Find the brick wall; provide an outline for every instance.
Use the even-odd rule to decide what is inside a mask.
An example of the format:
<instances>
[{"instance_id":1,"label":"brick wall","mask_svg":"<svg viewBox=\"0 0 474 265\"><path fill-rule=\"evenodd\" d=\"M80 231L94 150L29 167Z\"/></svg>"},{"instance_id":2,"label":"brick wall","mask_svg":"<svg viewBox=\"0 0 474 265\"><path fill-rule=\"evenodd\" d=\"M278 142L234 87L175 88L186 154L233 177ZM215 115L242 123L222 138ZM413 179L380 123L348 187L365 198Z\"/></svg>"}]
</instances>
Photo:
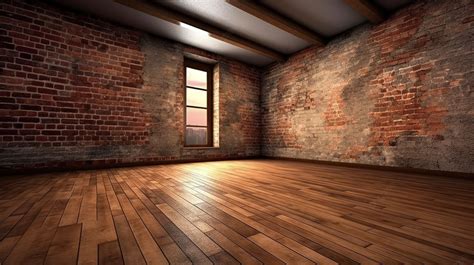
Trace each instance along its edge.
<instances>
[{"instance_id":1,"label":"brick wall","mask_svg":"<svg viewBox=\"0 0 474 265\"><path fill-rule=\"evenodd\" d=\"M244 157L258 155L260 151L259 69L193 48L152 37L132 29L121 27L94 17L47 4L27 1L1 1L0 6L0 119L0 168L21 168L62 167L192 159ZM184 149L183 80L183 59L185 54L194 54L217 62L216 76L219 86L219 148L209 149Z\"/></svg>"},{"instance_id":2,"label":"brick wall","mask_svg":"<svg viewBox=\"0 0 474 265\"><path fill-rule=\"evenodd\" d=\"M25 1L1 1L0 9L0 169L15 168L73 167L168 160L211 159L256 156L261 152L266 156L286 157L467 172L473 172L474 151L473 82L472 65L474 9L471 1L421 1L400 11L378 26L364 25L332 41L324 48L309 48L291 57L288 61L264 68L261 76L259 69L200 50L154 37L89 16L44 3ZM219 113L214 119L219 128L219 149L183 149L183 56L199 57L218 62L214 78L219 90Z\"/></svg>"},{"instance_id":3,"label":"brick wall","mask_svg":"<svg viewBox=\"0 0 474 265\"><path fill-rule=\"evenodd\" d=\"M470 0L445 1L419 1L395 14L382 24L374 26L364 25L332 41L325 48L310 48L293 56L286 62L273 65L265 69L262 76L262 94L263 154L268 156L297 158L453 171L474 172L474 94L471 87L474 82L473 67L474 6Z\"/></svg>"}]
</instances>

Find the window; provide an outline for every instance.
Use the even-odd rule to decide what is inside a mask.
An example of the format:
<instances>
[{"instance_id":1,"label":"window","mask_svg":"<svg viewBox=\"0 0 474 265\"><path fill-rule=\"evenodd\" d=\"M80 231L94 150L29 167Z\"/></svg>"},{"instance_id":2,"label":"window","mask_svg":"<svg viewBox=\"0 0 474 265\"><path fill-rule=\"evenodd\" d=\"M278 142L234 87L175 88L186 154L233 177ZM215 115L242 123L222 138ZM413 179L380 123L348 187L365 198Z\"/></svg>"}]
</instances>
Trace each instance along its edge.
<instances>
[{"instance_id":1,"label":"window","mask_svg":"<svg viewBox=\"0 0 474 265\"><path fill-rule=\"evenodd\" d=\"M185 59L185 71L184 75L185 79L185 146L197 147L202 146L212 146L213 143L212 138L213 132L212 128L213 123L212 114L213 105L212 98L213 98L212 91L213 87L212 82L212 72L213 67L210 65L187 59Z\"/></svg>"}]
</instances>

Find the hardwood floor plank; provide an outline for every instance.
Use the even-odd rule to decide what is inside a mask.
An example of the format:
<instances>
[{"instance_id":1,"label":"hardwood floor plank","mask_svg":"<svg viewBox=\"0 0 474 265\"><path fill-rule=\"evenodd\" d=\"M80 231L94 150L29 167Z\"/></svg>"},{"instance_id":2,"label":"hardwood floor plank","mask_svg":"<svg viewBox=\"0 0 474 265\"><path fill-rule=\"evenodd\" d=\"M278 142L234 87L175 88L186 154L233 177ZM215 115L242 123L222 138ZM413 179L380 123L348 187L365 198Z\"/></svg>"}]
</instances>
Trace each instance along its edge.
<instances>
[{"instance_id":1,"label":"hardwood floor plank","mask_svg":"<svg viewBox=\"0 0 474 265\"><path fill-rule=\"evenodd\" d=\"M1 264L5 264L5 261L21 237L22 236L15 236L17 237L12 237L4 238L4 239L0 241L0 262Z\"/></svg>"},{"instance_id":2,"label":"hardwood floor plank","mask_svg":"<svg viewBox=\"0 0 474 265\"><path fill-rule=\"evenodd\" d=\"M258 245L283 261L288 264L315 264L315 263L294 252L275 241L268 237L260 233L249 237L249 239Z\"/></svg>"},{"instance_id":3,"label":"hardwood floor plank","mask_svg":"<svg viewBox=\"0 0 474 265\"><path fill-rule=\"evenodd\" d=\"M278 238L277 242L290 249L304 257L305 257L310 260L311 260L317 264L328 264L334 265L338 264L338 263L322 255L317 252L312 250L305 246L291 239L286 237L283 237L279 239Z\"/></svg>"},{"instance_id":4,"label":"hardwood floor plank","mask_svg":"<svg viewBox=\"0 0 474 265\"><path fill-rule=\"evenodd\" d=\"M113 223L113 219L108 202L106 194L97 194L97 214L96 227L98 235L97 239L97 243L99 244L103 243L117 240L117 235Z\"/></svg>"},{"instance_id":5,"label":"hardwood floor plank","mask_svg":"<svg viewBox=\"0 0 474 265\"><path fill-rule=\"evenodd\" d=\"M260 261L251 255L234 243L219 232L215 230L211 230L206 233L207 237L208 236L218 244L225 250L231 254L232 256L242 264L254 264L254 265L258 264L262 264Z\"/></svg>"},{"instance_id":6,"label":"hardwood floor plank","mask_svg":"<svg viewBox=\"0 0 474 265\"><path fill-rule=\"evenodd\" d=\"M122 255L118 241L119 240L115 240L113 241L107 242L99 244L98 249L99 260L98 264L101 265L120 265L124 264L123 261Z\"/></svg>"},{"instance_id":7,"label":"hardwood floor plank","mask_svg":"<svg viewBox=\"0 0 474 265\"><path fill-rule=\"evenodd\" d=\"M254 214L241 208L240 207L207 192L202 191L201 189L196 189L201 193L205 194L205 195L213 200L217 201L220 205L214 204L216 207L239 220L244 223L275 240L285 246L293 250L298 253L304 253L303 257L304 256L318 263L325 264L337 264L337 263L316 252L281 234L277 232L257 221L247 218L254 216ZM238 212L237 209L242 209Z\"/></svg>"},{"instance_id":8,"label":"hardwood floor plank","mask_svg":"<svg viewBox=\"0 0 474 265\"><path fill-rule=\"evenodd\" d=\"M98 241L97 224L97 195L95 182L96 176L87 174L84 180L87 186L85 188L78 218L78 223L82 223L82 231L80 241L79 249L78 264L85 265L92 265L97 264L98 250L97 245ZM92 171L91 174L95 174Z\"/></svg>"},{"instance_id":9,"label":"hardwood floor plank","mask_svg":"<svg viewBox=\"0 0 474 265\"><path fill-rule=\"evenodd\" d=\"M226 252L224 251L222 251L209 257L214 264L232 264L236 265L240 264L238 261Z\"/></svg>"},{"instance_id":10,"label":"hardwood floor plank","mask_svg":"<svg viewBox=\"0 0 474 265\"><path fill-rule=\"evenodd\" d=\"M0 240L1 240L7 236L7 235L11 230L24 216L25 215L12 215L8 217L1 223L0 224Z\"/></svg>"},{"instance_id":11,"label":"hardwood floor plank","mask_svg":"<svg viewBox=\"0 0 474 265\"><path fill-rule=\"evenodd\" d=\"M36 219L44 217L45 216L38 216L45 206L47 207L47 203L50 201L51 197L51 191L50 193L51 186L47 184L47 190L45 194L38 200L35 203L21 219L16 224L10 231L7 235L9 237L19 236L23 235Z\"/></svg>"},{"instance_id":12,"label":"hardwood floor plank","mask_svg":"<svg viewBox=\"0 0 474 265\"><path fill-rule=\"evenodd\" d=\"M201 231L172 208L166 204L161 204L156 206L172 221L172 222L192 240L206 255L210 256L218 253L222 251L222 250L215 242L211 240Z\"/></svg>"},{"instance_id":13,"label":"hardwood floor plank","mask_svg":"<svg viewBox=\"0 0 474 265\"><path fill-rule=\"evenodd\" d=\"M119 185L116 185L116 181L109 176L114 175L110 171L108 175L103 177L105 191L110 208L117 236L121 254L122 254L124 264L128 265L131 264L147 264L141 252L137 242L129 225L122 209L119 201L117 197L116 190L121 190ZM123 195L123 192L119 193Z\"/></svg>"},{"instance_id":14,"label":"hardwood floor plank","mask_svg":"<svg viewBox=\"0 0 474 265\"><path fill-rule=\"evenodd\" d=\"M227 238L243 249L250 254L265 264L285 264L273 255L251 241L247 238L238 233L217 220L209 216L202 216L201 218L210 225L216 230L221 233Z\"/></svg>"},{"instance_id":15,"label":"hardwood floor plank","mask_svg":"<svg viewBox=\"0 0 474 265\"><path fill-rule=\"evenodd\" d=\"M66 177L49 183L48 192L43 195L41 200L34 205L24 216L31 215L20 229L24 231L22 235L11 252L5 260L4 264L32 264L43 263L48 251L49 246L54 236L64 209L65 203L60 200L64 197L64 192L65 184L68 180ZM20 222L26 218L23 217ZM19 223L14 228L18 227Z\"/></svg>"},{"instance_id":16,"label":"hardwood floor plank","mask_svg":"<svg viewBox=\"0 0 474 265\"><path fill-rule=\"evenodd\" d=\"M118 182L125 194L116 195L121 205L123 211L125 215L139 245L143 255L148 264L168 264L167 260L159 246L157 245L152 236L149 232L142 220L132 205L128 197L126 196L128 187L124 184L120 177Z\"/></svg>"},{"instance_id":17,"label":"hardwood floor plank","mask_svg":"<svg viewBox=\"0 0 474 265\"><path fill-rule=\"evenodd\" d=\"M190 264L189 260L183 252L178 246L172 239L161 224L155 219L153 215L142 202L139 198L139 196L145 196L137 187L133 179L128 179L127 183L128 188L124 189L127 196L140 217L147 228L155 240L162 250L168 260L172 264ZM138 177L136 174L134 177ZM127 186L122 186L123 188Z\"/></svg>"},{"instance_id":18,"label":"hardwood floor plank","mask_svg":"<svg viewBox=\"0 0 474 265\"><path fill-rule=\"evenodd\" d=\"M141 187L140 191L143 191L143 193L136 193L139 198L148 210L163 227L169 235L170 237L188 258L191 260L192 264L212 264L209 258L176 226L157 208L154 202L160 202L164 203L164 201L158 198L151 190L145 182ZM176 259L183 259L179 251L174 253L179 255ZM163 250L168 249L167 245L165 245ZM175 248L172 244L169 248L173 249ZM153 202L151 198L155 198ZM188 263L185 260L184 264Z\"/></svg>"},{"instance_id":19,"label":"hardwood floor plank","mask_svg":"<svg viewBox=\"0 0 474 265\"><path fill-rule=\"evenodd\" d=\"M76 264L78 255L79 245L82 226L81 224L72 224L74 225L63 226L58 228L49 248L48 252L46 257L45 264L49 265L60 264Z\"/></svg>"},{"instance_id":20,"label":"hardwood floor plank","mask_svg":"<svg viewBox=\"0 0 474 265\"><path fill-rule=\"evenodd\" d=\"M67 225L76 224L78 220L81 204L82 206L83 194L83 190L85 186L85 181L83 177L85 173L79 173L74 180L71 197L68 201L62 219L61 217L60 226L65 226Z\"/></svg>"},{"instance_id":21,"label":"hardwood floor plank","mask_svg":"<svg viewBox=\"0 0 474 265\"><path fill-rule=\"evenodd\" d=\"M119 194L117 196L124 212L124 214L133 233L147 264L168 264L168 262L164 255L162 251L156 243L153 238L128 200L125 195Z\"/></svg>"},{"instance_id":22,"label":"hardwood floor plank","mask_svg":"<svg viewBox=\"0 0 474 265\"><path fill-rule=\"evenodd\" d=\"M474 264L474 204L474 180L350 168L289 161L260 159L249 160L176 164L16 176L0 177L0 264L27 264L266 264Z\"/></svg>"},{"instance_id":23,"label":"hardwood floor plank","mask_svg":"<svg viewBox=\"0 0 474 265\"><path fill-rule=\"evenodd\" d=\"M138 244L135 239L127 221L125 215L118 215L113 217L116 228L117 233L121 251L123 256L124 264L129 265L133 265L138 264L136 265L147 264L141 252Z\"/></svg>"}]
</instances>

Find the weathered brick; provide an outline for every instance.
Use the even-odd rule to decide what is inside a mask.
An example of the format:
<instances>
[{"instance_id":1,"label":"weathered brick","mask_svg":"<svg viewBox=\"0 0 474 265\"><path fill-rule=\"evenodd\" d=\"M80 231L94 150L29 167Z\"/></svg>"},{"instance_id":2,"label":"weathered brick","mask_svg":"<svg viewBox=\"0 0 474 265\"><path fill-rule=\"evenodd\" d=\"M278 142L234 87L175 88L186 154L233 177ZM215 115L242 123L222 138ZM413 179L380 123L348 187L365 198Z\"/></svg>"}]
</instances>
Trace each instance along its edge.
<instances>
[{"instance_id":1,"label":"weathered brick","mask_svg":"<svg viewBox=\"0 0 474 265\"><path fill-rule=\"evenodd\" d=\"M291 57L287 62L272 65L264 69L262 76L262 98L263 154L268 156L291 157L310 159L454 171L473 172L474 118L473 114L474 96L470 88L474 82L472 72L472 36L474 32L472 25L462 23L472 18L472 1L419 1L399 11L386 21L376 26L362 26L333 40L324 48L309 48Z\"/></svg>"},{"instance_id":2,"label":"weathered brick","mask_svg":"<svg viewBox=\"0 0 474 265\"><path fill-rule=\"evenodd\" d=\"M18 0L2 3L6 17L2 22L2 48L9 51L1 54L0 72L1 100L0 106L2 127L0 147L2 151L0 167L19 168L66 166L75 164L84 164L83 160L94 161L98 164L113 161L120 163L182 159L191 159L256 156L260 153L259 132L260 120L258 104L259 100L259 69L197 49L155 38L149 38L146 34L86 15L67 10L51 2ZM184 53L199 55L219 62L219 66L220 114L221 145L219 149L187 150L183 148L184 98L183 63ZM142 45L144 39L148 44Z\"/></svg>"}]
</instances>

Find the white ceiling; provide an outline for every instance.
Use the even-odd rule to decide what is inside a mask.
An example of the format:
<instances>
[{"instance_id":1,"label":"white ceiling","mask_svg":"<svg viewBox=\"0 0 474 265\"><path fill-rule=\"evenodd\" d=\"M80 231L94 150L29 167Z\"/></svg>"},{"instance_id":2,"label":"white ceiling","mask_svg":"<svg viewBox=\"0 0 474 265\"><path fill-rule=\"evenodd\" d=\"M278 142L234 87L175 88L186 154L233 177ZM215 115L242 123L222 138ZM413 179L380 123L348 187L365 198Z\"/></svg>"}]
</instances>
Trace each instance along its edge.
<instances>
[{"instance_id":1,"label":"white ceiling","mask_svg":"<svg viewBox=\"0 0 474 265\"><path fill-rule=\"evenodd\" d=\"M261 2L286 16L315 31L326 37L329 37L335 35L355 26L365 21L365 17L361 16L342 0L268 0L264 0Z\"/></svg>"},{"instance_id":2,"label":"white ceiling","mask_svg":"<svg viewBox=\"0 0 474 265\"><path fill-rule=\"evenodd\" d=\"M267 64L275 60L213 38L207 35L160 19L119 4L111 0L55 0L60 4L89 13L157 35L193 46L219 54L227 56L252 64L260 66ZM175 10L193 16L222 29L241 36L267 47L284 54L290 54L309 46L309 43L247 13L229 4L224 0L152 0ZM329 38L366 21L366 19L357 13L342 0L261 0L262 4L288 17L314 31ZM378 0L374 1L389 12L405 4L411 0Z\"/></svg>"},{"instance_id":3,"label":"white ceiling","mask_svg":"<svg viewBox=\"0 0 474 265\"><path fill-rule=\"evenodd\" d=\"M192 1L186 0L154 0L161 4L172 8L186 14L193 15L200 19L227 31L232 32L280 52L288 54L301 49L307 45L305 41L267 23L229 4L223 0L196 0Z\"/></svg>"}]
</instances>

